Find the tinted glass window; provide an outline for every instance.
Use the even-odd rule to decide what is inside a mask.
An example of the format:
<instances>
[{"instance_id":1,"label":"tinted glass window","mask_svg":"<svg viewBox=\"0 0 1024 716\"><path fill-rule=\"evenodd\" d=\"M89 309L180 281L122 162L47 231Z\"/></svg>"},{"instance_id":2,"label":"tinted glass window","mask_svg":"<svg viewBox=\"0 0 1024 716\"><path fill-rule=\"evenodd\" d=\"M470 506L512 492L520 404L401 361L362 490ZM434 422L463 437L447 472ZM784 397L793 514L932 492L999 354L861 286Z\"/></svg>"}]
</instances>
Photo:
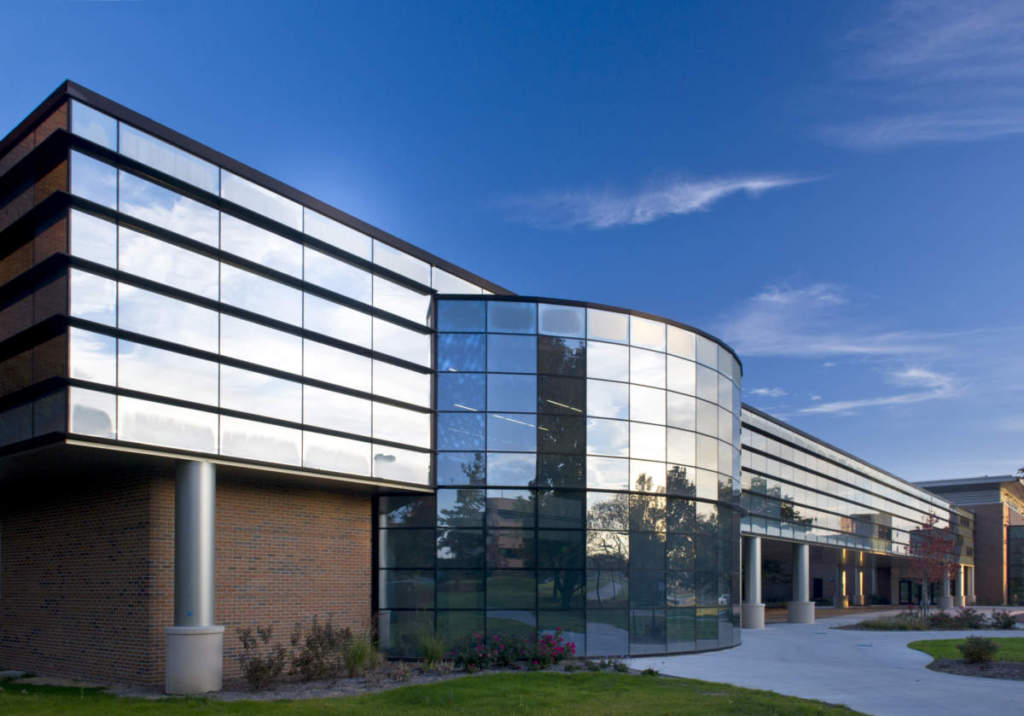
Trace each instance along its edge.
<instances>
[{"instance_id":1,"label":"tinted glass window","mask_svg":"<svg viewBox=\"0 0 1024 716\"><path fill-rule=\"evenodd\" d=\"M441 333L437 335L438 373L448 371L483 371L485 367L486 344L484 334L470 334L466 335Z\"/></svg>"},{"instance_id":2,"label":"tinted glass window","mask_svg":"<svg viewBox=\"0 0 1024 716\"><path fill-rule=\"evenodd\" d=\"M439 301L438 306L438 331L483 331L485 326L485 305L483 301Z\"/></svg>"},{"instance_id":3,"label":"tinted glass window","mask_svg":"<svg viewBox=\"0 0 1024 716\"><path fill-rule=\"evenodd\" d=\"M487 335L487 370L497 372L512 372L535 373L537 369L537 338L533 336L499 335Z\"/></svg>"},{"instance_id":4,"label":"tinted glass window","mask_svg":"<svg viewBox=\"0 0 1024 716\"><path fill-rule=\"evenodd\" d=\"M492 332L519 333L536 333L536 319L537 305L532 303L488 301L488 330Z\"/></svg>"}]
</instances>

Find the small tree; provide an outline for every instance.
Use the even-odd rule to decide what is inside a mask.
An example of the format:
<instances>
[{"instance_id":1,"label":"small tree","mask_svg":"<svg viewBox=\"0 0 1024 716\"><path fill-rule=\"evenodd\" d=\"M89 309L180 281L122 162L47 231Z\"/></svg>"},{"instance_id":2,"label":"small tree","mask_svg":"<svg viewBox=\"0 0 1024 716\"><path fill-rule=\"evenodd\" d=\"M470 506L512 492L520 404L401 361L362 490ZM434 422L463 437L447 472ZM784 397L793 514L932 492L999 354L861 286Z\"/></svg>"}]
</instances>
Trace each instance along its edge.
<instances>
[{"instance_id":1,"label":"small tree","mask_svg":"<svg viewBox=\"0 0 1024 716\"><path fill-rule=\"evenodd\" d=\"M952 578L957 567L956 538L950 526L939 526L939 518L933 514L929 514L922 528L911 533L909 561L911 574L920 579L922 586L921 600L919 605L922 618L928 615L928 585L932 582L941 582L947 577Z\"/></svg>"}]
</instances>

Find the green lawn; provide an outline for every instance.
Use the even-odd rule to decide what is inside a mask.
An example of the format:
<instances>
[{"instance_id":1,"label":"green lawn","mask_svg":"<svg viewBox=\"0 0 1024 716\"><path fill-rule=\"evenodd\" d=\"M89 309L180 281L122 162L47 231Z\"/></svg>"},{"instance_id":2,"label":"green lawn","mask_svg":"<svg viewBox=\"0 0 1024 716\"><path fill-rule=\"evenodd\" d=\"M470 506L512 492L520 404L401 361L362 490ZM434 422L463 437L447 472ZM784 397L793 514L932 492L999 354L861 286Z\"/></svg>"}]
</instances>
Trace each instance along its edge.
<instances>
[{"instance_id":1,"label":"green lawn","mask_svg":"<svg viewBox=\"0 0 1024 716\"><path fill-rule=\"evenodd\" d=\"M962 655L956 645L963 643L965 639L935 639L910 642L908 647L927 653L935 659L962 659ZM998 644L999 649L993 658L997 661L1024 661L1024 637L1000 637L991 639Z\"/></svg>"},{"instance_id":2,"label":"green lawn","mask_svg":"<svg viewBox=\"0 0 1024 716\"><path fill-rule=\"evenodd\" d=\"M391 713L445 715L453 713L494 714L631 714L734 714L746 716L776 714L856 714L845 707L703 681L602 672L596 673L517 672L469 677L427 685L405 687L386 692L332 699L266 702L224 702L201 699L176 699L158 700L124 699L87 689L22 686L3 681L0 696L0 713L21 714L182 714L318 714L325 713L382 715Z\"/></svg>"}]
</instances>

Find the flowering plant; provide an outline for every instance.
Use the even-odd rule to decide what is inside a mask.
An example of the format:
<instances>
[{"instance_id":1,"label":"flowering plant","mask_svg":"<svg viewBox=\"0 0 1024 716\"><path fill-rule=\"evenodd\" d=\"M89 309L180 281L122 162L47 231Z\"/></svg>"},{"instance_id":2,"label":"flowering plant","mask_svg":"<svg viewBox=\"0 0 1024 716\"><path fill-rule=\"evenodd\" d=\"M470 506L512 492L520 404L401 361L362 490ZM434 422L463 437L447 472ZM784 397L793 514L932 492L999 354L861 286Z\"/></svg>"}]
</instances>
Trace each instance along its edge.
<instances>
[{"instance_id":1,"label":"flowering plant","mask_svg":"<svg viewBox=\"0 0 1024 716\"><path fill-rule=\"evenodd\" d=\"M473 672L483 669L496 667L517 668L518 661L526 661L531 669L541 669L575 655L575 643L564 641L561 627L552 634L544 634L536 641L532 643L524 637L500 633L486 637L481 633L476 633L463 645L449 652L448 657L454 660L468 671Z\"/></svg>"}]
</instances>

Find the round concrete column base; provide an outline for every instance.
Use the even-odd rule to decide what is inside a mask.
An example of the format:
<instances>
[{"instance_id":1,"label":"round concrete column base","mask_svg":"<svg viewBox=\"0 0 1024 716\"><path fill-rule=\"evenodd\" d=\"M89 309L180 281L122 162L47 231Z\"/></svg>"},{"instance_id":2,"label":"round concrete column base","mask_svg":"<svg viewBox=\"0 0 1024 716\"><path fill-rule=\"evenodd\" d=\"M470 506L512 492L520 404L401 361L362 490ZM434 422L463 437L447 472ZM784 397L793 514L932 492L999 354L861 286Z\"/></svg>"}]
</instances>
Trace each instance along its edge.
<instances>
[{"instance_id":1,"label":"round concrete column base","mask_svg":"<svg viewBox=\"0 0 1024 716\"><path fill-rule=\"evenodd\" d=\"M841 608L844 609L849 607L849 600L847 596L839 597L834 606L837 608Z\"/></svg>"},{"instance_id":2,"label":"round concrete column base","mask_svg":"<svg viewBox=\"0 0 1024 716\"><path fill-rule=\"evenodd\" d=\"M954 607L966 607L966 600L965 596L954 596Z\"/></svg>"},{"instance_id":3,"label":"round concrete column base","mask_svg":"<svg viewBox=\"0 0 1024 716\"><path fill-rule=\"evenodd\" d=\"M221 690L223 671L223 642L224 626L174 626L165 628L166 638L166 670L165 691L169 694L198 694Z\"/></svg>"},{"instance_id":4,"label":"round concrete column base","mask_svg":"<svg viewBox=\"0 0 1024 716\"><path fill-rule=\"evenodd\" d=\"M743 628L754 629L765 629L765 606L763 603L755 604L749 604L745 603L741 605L741 623Z\"/></svg>"},{"instance_id":5,"label":"round concrete column base","mask_svg":"<svg viewBox=\"0 0 1024 716\"><path fill-rule=\"evenodd\" d=\"M937 604L938 608L945 610L952 609L954 605L954 600L952 596L944 596L937 599Z\"/></svg>"},{"instance_id":6,"label":"round concrete column base","mask_svg":"<svg viewBox=\"0 0 1024 716\"><path fill-rule=\"evenodd\" d=\"M865 606L865 599L864 595L855 595L852 603L856 606Z\"/></svg>"},{"instance_id":7,"label":"round concrete column base","mask_svg":"<svg viewBox=\"0 0 1024 716\"><path fill-rule=\"evenodd\" d=\"M808 601L804 602L792 601L787 603L788 621L792 623L815 623L815 603Z\"/></svg>"}]
</instances>

